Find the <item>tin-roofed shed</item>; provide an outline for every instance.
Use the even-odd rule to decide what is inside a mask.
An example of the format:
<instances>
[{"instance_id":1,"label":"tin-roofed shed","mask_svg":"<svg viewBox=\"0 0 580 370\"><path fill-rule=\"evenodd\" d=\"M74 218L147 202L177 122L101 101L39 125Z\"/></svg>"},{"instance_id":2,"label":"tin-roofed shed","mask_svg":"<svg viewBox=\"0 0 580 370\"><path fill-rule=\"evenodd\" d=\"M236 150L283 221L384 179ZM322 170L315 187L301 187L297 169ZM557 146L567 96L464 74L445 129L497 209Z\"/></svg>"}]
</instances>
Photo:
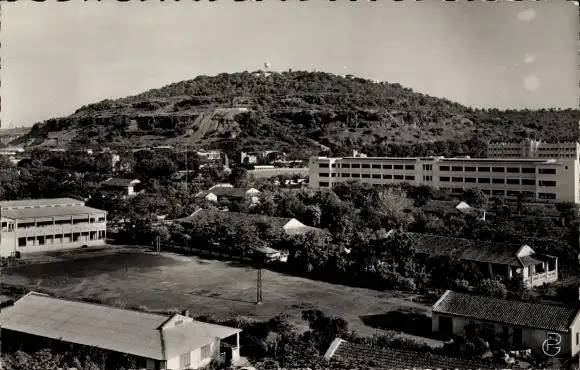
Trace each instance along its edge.
<instances>
[{"instance_id":1,"label":"tin-roofed shed","mask_svg":"<svg viewBox=\"0 0 580 370\"><path fill-rule=\"evenodd\" d=\"M52 297L35 292L31 292L0 312L0 322L2 333L4 351L35 346L38 342L65 343L83 347L95 347L114 354L130 355L137 361L140 368L155 369L196 369L208 365L212 359L228 352L233 361L239 358L239 329L196 321L187 316L177 314L169 316L115 308L96 304L72 301Z\"/></svg>"}]
</instances>

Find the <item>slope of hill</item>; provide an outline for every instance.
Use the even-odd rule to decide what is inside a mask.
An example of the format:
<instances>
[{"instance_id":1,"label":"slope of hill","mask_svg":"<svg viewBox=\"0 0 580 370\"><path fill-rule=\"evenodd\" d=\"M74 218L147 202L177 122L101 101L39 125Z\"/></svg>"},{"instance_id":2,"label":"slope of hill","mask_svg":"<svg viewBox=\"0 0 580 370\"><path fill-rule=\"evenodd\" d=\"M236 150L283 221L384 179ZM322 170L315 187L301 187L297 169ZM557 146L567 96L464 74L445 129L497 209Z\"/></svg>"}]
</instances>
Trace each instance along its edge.
<instances>
[{"instance_id":1,"label":"slope of hill","mask_svg":"<svg viewBox=\"0 0 580 370\"><path fill-rule=\"evenodd\" d=\"M302 72L264 73L259 71L217 75L213 77L201 76L129 97L115 100L106 100L82 107L68 117L50 119L34 125L30 134L20 140L34 139L35 145L80 145L101 144L130 146L151 145L190 145L196 147L220 147L227 150L273 148L290 151L301 150L315 152L326 146L331 148L372 147L384 146L390 143L406 144L444 140L464 141L475 137L485 140L520 140L526 137L534 137L547 140L577 140L579 132L580 110L501 111L472 109L450 101L417 93L398 84L380 83L350 76L343 77L321 72Z\"/></svg>"},{"instance_id":2,"label":"slope of hill","mask_svg":"<svg viewBox=\"0 0 580 370\"><path fill-rule=\"evenodd\" d=\"M10 128L0 129L0 146L6 146L10 143L29 133L31 129L28 126L24 128Z\"/></svg>"}]
</instances>

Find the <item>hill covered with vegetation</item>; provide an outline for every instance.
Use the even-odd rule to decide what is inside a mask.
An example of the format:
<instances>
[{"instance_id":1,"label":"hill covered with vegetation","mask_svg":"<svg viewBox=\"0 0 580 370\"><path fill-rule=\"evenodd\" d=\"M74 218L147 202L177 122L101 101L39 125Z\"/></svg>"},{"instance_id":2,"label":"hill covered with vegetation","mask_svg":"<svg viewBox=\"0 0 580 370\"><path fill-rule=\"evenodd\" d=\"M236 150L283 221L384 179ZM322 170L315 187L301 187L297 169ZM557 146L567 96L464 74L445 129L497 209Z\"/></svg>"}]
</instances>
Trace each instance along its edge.
<instances>
[{"instance_id":1,"label":"hill covered with vegetation","mask_svg":"<svg viewBox=\"0 0 580 370\"><path fill-rule=\"evenodd\" d=\"M472 109L444 99L427 96L395 83L377 82L351 76L339 76L329 73L300 71L276 73L258 71L198 77L133 96L115 100L106 100L82 107L68 117L50 119L34 125L29 135L19 140L33 141L35 145L100 145L117 146L186 145L195 148L221 148L228 151L274 148L300 154L331 150L333 154L343 154L354 148L361 149L371 155L481 154L482 142L498 140L519 140L529 137L553 141L577 140L580 111L552 109L509 111Z\"/></svg>"}]
</instances>

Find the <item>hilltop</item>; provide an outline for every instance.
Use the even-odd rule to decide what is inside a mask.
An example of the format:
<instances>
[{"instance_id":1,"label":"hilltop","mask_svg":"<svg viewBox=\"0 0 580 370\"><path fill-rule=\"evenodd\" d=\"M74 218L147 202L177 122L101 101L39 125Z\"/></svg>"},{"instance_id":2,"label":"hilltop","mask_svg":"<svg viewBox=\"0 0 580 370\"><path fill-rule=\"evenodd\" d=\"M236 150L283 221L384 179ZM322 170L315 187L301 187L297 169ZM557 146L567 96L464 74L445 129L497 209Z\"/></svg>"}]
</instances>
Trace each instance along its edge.
<instances>
[{"instance_id":1,"label":"hilltop","mask_svg":"<svg viewBox=\"0 0 580 370\"><path fill-rule=\"evenodd\" d=\"M21 143L26 141L43 146L107 145L112 146L187 145L196 148L218 147L228 151L274 148L291 152L303 150L311 153L331 148L335 153L357 147L373 152L384 152L385 148L394 143L399 145L441 141L465 141L474 138L485 140L519 140L528 137L550 140L577 140L580 111L568 109L506 111L473 109L447 100L415 92L396 83L376 82L351 76L341 76L320 72L293 72L273 73L260 71L217 75L213 77L203 76L148 91L138 95L114 100L107 100L84 106L71 115L35 124L29 134L15 141Z\"/></svg>"}]
</instances>

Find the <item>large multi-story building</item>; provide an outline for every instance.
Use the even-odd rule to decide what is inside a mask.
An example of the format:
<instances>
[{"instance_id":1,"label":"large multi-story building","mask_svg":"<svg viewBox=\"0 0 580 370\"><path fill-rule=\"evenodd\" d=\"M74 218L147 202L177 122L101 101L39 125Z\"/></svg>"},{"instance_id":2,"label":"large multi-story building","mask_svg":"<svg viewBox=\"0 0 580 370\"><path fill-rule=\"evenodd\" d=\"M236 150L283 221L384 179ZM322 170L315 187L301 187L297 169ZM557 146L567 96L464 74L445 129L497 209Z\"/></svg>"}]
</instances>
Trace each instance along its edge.
<instances>
[{"instance_id":1,"label":"large multi-story building","mask_svg":"<svg viewBox=\"0 0 580 370\"><path fill-rule=\"evenodd\" d=\"M375 185L386 184L409 183L413 185L428 185L437 188L448 188L454 193L460 193L467 188L480 188L488 195L515 198L521 196L523 200L534 201L567 202L580 203L580 167L578 159L487 159L429 157L415 158L372 157L345 157L341 158L313 157L309 161L309 183L311 187L328 188L339 182L358 181Z\"/></svg>"},{"instance_id":2,"label":"large multi-story building","mask_svg":"<svg viewBox=\"0 0 580 370\"><path fill-rule=\"evenodd\" d=\"M534 158L545 159L549 158L570 159L580 159L580 143L576 142L568 142L548 143L537 140L528 139L519 143L497 142L488 144L487 155L488 158Z\"/></svg>"},{"instance_id":3,"label":"large multi-story building","mask_svg":"<svg viewBox=\"0 0 580 370\"><path fill-rule=\"evenodd\" d=\"M44 199L5 201L0 201L0 217L1 221L0 234L0 256L5 257L10 256L17 251L21 254L69 249L85 246L101 245L105 243L106 233L106 211L85 206L84 202L68 198L58 198L56 199Z\"/></svg>"}]
</instances>

